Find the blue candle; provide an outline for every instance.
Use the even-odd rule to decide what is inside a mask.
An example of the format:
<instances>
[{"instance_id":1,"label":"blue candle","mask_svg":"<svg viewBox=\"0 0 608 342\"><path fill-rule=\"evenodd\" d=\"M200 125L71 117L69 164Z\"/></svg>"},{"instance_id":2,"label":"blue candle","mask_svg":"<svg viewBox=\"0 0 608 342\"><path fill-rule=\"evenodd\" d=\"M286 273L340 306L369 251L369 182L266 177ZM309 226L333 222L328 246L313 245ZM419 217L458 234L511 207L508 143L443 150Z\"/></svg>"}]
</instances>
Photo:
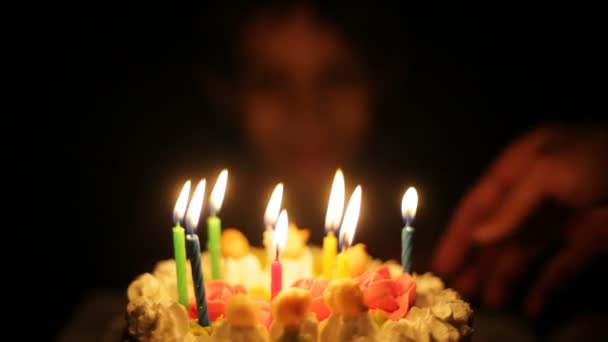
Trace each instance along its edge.
<instances>
[{"instance_id":1,"label":"blue candle","mask_svg":"<svg viewBox=\"0 0 608 342\"><path fill-rule=\"evenodd\" d=\"M402 215L405 225L402 230L401 237L402 246L401 257L401 263L404 272L412 273L412 261L413 237L415 230L412 224L417 208L418 196L414 187L408 188L403 197L401 207L402 211Z\"/></svg>"},{"instance_id":2,"label":"blue candle","mask_svg":"<svg viewBox=\"0 0 608 342\"><path fill-rule=\"evenodd\" d=\"M186 239L191 267L193 281L194 285L198 317L198 322L201 327L210 326L206 301L204 282L201 264L200 242L197 233L197 228L201 210L202 209L206 182L204 178L198 185L193 195L186 217L186 225L188 232Z\"/></svg>"},{"instance_id":3,"label":"blue candle","mask_svg":"<svg viewBox=\"0 0 608 342\"><path fill-rule=\"evenodd\" d=\"M201 327L210 326L210 322L208 317L203 276L201 265L200 248L200 244L198 236L193 234L189 234L186 239L190 256L190 260L192 271L192 276L194 284L198 317L198 322Z\"/></svg>"},{"instance_id":4,"label":"blue candle","mask_svg":"<svg viewBox=\"0 0 608 342\"><path fill-rule=\"evenodd\" d=\"M412 251L413 247L412 244L414 232L414 228L408 225L407 225L402 229L401 238L402 244L401 259L402 267L404 272L411 273L412 269Z\"/></svg>"}]
</instances>

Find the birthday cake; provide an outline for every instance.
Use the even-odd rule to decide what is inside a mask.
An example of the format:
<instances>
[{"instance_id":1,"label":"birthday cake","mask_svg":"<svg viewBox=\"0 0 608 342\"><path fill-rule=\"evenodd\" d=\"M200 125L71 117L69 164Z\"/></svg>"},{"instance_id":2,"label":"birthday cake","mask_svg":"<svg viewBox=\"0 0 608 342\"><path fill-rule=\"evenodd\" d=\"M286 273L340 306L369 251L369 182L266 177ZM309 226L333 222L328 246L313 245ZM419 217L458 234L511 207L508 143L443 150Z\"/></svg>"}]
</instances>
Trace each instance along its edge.
<instances>
[{"instance_id":1,"label":"birthday cake","mask_svg":"<svg viewBox=\"0 0 608 342\"><path fill-rule=\"evenodd\" d=\"M251 246L244 234L236 228L221 229L217 212L223 198L223 192L216 191L218 183L225 189L227 172L222 172L211 194L211 214L207 221L207 249L201 253L197 228L204 195L205 181L201 181L194 192L186 214L187 236L180 224L184 215L190 184L186 183L175 207L173 236L175 258L159 261L152 271L137 276L128 287L127 297L125 341L153 342L160 341L253 341L268 342L291 341L329 342L420 341L468 341L472 335L473 312L469 304L462 300L456 291L445 286L441 279L429 273L421 274L411 272L411 221L418 201L415 190L406 192L402 206L405 225L402 234L402 262L378 260L369 255L364 244L352 244L361 201L361 187L355 189L342 217L343 199L344 185L342 173L338 170L332 189L326 222L328 233L321 248L309 243L309 231L289 223L286 210L279 212L282 193L282 183L275 188L266 212L263 248Z\"/></svg>"},{"instance_id":2,"label":"birthday cake","mask_svg":"<svg viewBox=\"0 0 608 342\"><path fill-rule=\"evenodd\" d=\"M291 224L286 253L282 258L284 268L283 281L286 286L274 299L270 300L270 276L268 254L264 248L251 248L246 238L237 229L227 229L222 232L222 280L205 280L208 319L212 322L207 328L198 325L198 315L191 270L187 264L189 307L178 304L176 266L174 259L160 260L152 272L139 275L128 287L127 324L126 341L288 341L290 336L299 337L295 341L467 341L473 333L472 324L473 312L469 304L462 300L453 289L446 288L441 279L429 273L421 274L403 272L401 266L393 261L382 262L368 255L363 244L356 244L349 249L351 277L329 280L322 277L322 249L304 244L308 234ZM201 254L202 274L211 274L210 254L206 251Z\"/></svg>"}]
</instances>

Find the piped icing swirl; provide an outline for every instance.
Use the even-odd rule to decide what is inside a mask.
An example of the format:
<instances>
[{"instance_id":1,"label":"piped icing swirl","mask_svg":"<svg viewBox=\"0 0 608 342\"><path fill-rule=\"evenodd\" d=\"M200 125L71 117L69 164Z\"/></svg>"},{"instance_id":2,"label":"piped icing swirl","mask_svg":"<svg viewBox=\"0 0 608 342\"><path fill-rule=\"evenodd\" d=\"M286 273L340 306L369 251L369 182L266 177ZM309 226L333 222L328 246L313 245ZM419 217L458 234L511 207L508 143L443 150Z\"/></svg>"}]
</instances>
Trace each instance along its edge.
<instances>
[{"instance_id":1,"label":"piped icing swirl","mask_svg":"<svg viewBox=\"0 0 608 342\"><path fill-rule=\"evenodd\" d=\"M367 306L364 301L364 295L357 281L352 279L342 279L331 282L324 292L324 298L332 313L326 321L321 325L320 342L343 341L371 342L376 341L376 335L378 328L371 316Z\"/></svg>"},{"instance_id":2,"label":"piped icing swirl","mask_svg":"<svg viewBox=\"0 0 608 342\"><path fill-rule=\"evenodd\" d=\"M129 334L139 341L144 342L149 342L172 341L178 342L185 341L204 341L204 336L196 336L191 333L189 327L189 319L185 308L172 299L168 294L162 282L153 275L149 273L145 273L132 282L127 291L129 302L127 306L127 317Z\"/></svg>"},{"instance_id":3,"label":"piped icing swirl","mask_svg":"<svg viewBox=\"0 0 608 342\"><path fill-rule=\"evenodd\" d=\"M468 339L473 334L472 323L473 312L469 304L463 301L454 290L444 288L443 281L429 273L419 276L415 276L417 287L416 305L408 313L406 317L397 321L388 321L383 325L379 335L379 340L384 341L460 341Z\"/></svg>"}]
</instances>

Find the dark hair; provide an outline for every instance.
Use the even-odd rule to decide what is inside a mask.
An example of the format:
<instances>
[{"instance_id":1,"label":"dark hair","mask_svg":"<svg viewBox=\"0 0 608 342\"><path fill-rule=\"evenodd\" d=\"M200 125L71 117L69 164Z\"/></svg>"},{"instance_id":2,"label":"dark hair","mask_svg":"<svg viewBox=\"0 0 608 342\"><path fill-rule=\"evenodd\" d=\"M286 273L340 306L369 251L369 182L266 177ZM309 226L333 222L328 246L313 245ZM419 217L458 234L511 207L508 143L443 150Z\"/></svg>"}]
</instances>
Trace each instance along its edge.
<instances>
[{"instance_id":1,"label":"dark hair","mask_svg":"<svg viewBox=\"0 0 608 342\"><path fill-rule=\"evenodd\" d=\"M371 2L357 1L323 1L283 0L241 1L234 0L221 2L208 9L200 21L200 36L204 38L198 43L199 52L196 56L200 71L206 74L217 74L224 78L233 76L238 55L238 36L251 17L261 13L287 15L294 9L304 7L312 11L321 22L337 29L347 40L361 58L369 66L376 83L386 89L377 89L385 95L393 93L397 83L404 78L406 62L408 39L403 36L403 31L398 28L401 24L398 16L399 12L385 5L379 6Z\"/></svg>"}]
</instances>

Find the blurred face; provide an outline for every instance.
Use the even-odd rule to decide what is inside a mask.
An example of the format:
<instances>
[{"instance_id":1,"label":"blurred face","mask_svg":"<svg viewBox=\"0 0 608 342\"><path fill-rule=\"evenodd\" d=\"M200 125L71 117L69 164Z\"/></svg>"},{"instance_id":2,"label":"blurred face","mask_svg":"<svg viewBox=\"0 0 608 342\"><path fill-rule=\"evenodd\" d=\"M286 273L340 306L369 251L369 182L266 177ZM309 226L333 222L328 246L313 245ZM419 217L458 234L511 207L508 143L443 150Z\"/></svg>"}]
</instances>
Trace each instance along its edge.
<instances>
[{"instance_id":1,"label":"blurred face","mask_svg":"<svg viewBox=\"0 0 608 342\"><path fill-rule=\"evenodd\" d=\"M298 181L318 182L322 176L325 182L330 181L336 167L344 167L356 153L364 139L369 124L370 92L365 68L341 35L330 27L322 25L308 11L300 10L283 16L259 15L253 18L245 28L241 37L242 59L242 75L239 81L239 104L246 135L257 156L264 159L265 167L271 167L286 178L294 178Z\"/></svg>"}]
</instances>

